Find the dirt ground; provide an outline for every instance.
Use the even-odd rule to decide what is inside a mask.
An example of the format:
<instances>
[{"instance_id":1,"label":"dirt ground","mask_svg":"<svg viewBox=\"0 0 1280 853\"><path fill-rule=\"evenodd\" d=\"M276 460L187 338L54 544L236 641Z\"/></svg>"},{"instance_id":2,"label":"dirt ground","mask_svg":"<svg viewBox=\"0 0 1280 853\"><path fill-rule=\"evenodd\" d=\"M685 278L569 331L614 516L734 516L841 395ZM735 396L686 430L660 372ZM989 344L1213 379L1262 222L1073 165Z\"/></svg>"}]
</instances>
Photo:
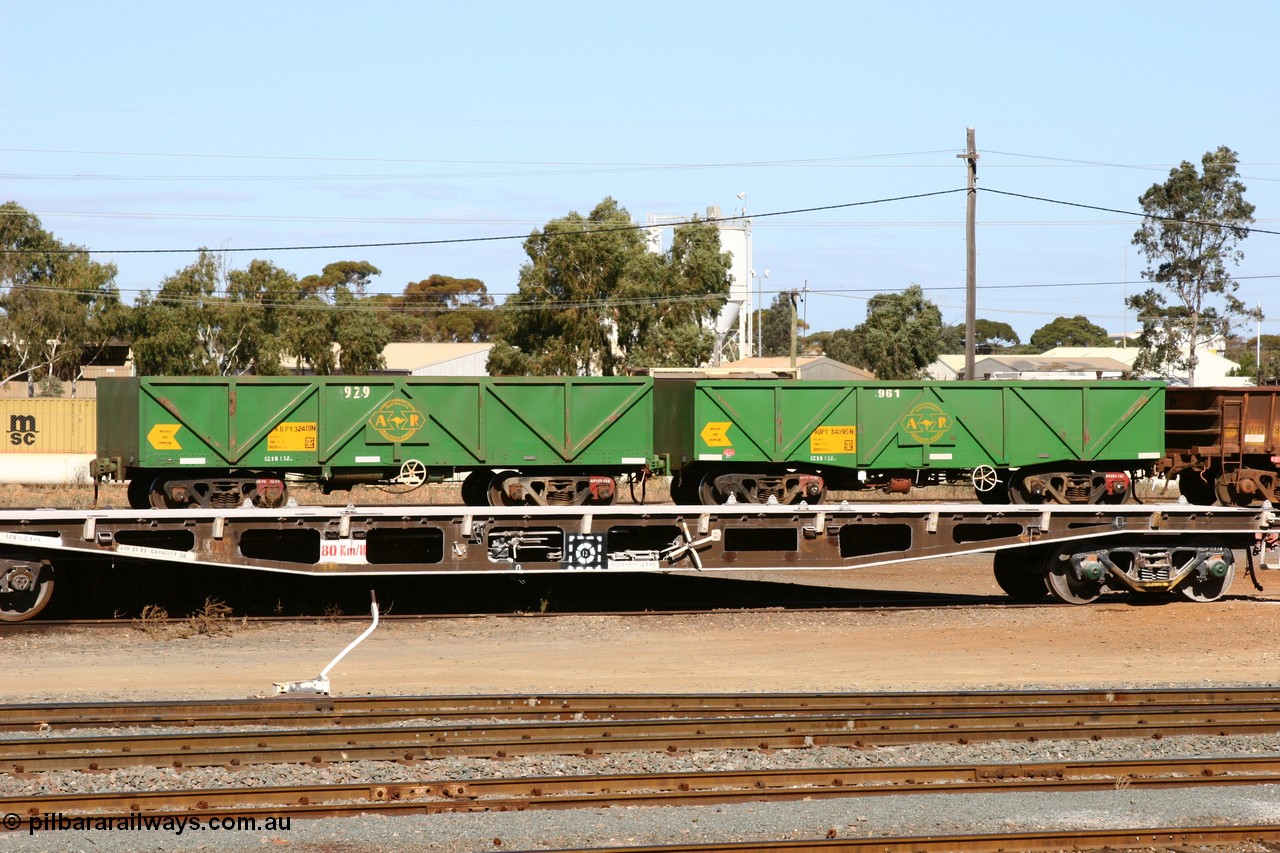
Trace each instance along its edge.
<instances>
[{"instance_id":1,"label":"dirt ground","mask_svg":"<svg viewBox=\"0 0 1280 853\"><path fill-rule=\"evenodd\" d=\"M771 582L832 585L853 589L991 596L990 603L957 603L923 609L902 605L854 611L762 611L683 615L641 614L621 616L531 615L434 618L411 622L386 622L330 671L334 695L495 693L860 691L1099 686L1271 684L1280 678L1280 571L1259 571L1260 592L1241 571L1225 599L1209 604L1114 595L1087 606L1008 606L992 580L989 556L851 571L768 574ZM31 631L0 625L0 647L6 652L7 676L0 685L0 701L242 697L272 693L273 682L313 678L363 629L359 623L319 620L285 625L233 625L223 633L186 637L127 628Z\"/></svg>"}]
</instances>

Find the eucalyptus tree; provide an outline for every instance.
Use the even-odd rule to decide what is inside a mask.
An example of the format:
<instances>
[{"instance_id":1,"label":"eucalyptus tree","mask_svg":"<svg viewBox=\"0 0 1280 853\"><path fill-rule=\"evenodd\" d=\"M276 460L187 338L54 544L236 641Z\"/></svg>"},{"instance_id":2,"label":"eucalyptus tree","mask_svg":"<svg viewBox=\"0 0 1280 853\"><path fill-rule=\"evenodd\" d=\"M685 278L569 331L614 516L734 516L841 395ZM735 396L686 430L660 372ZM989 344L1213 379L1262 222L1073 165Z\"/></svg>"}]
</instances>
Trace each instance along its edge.
<instances>
[{"instance_id":1,"label":"eucalyptus tree","mask_svg":"<svg viewBox=\"0 0 1280 853\"><path fill-rule=\"evenodd\" d=\"M880 379L888 380L921 378L940 353L943 339L942 315L937 306L924 297L922 288L914 283L901 293L880 293L868 299L867 318L846 336L833 337L832 344L848 344L846 353L842 345L832 357L871 371Z\"/></svg>"},{"instance_id":2,"label":"eucalyptus tree","mask_svg":"<svg viewBox=\"0 0 1280 853\"><path fill-rule=\"evenodd\" d=\"M488 293L485 283L477 278L456 278L439 274L434 274L425 279L407 284L402 295L381 300L388 308L388 314L397 340L463 343L488 341L497 330L500 320L493 297Z\"/></svg>"},{"instance_id":3,"label":"eucalyptus tree","mask_svg":"<svg viewBox=\"0 0 1280 853\"><path fill-rule=\"evenodd\" d=\"M1242 241L1249 235L1255 207L1244 199L1246 188L1237 176L1238 154L1224 145L1203 155L1200 170L1187 160L1171 170L1166 181L1152 186L1139 198L1145 218L1132 240L1149 263L1142 276L1157 285L1127 299L1128 306L1138 311L1142 324L1141 351L1134 368L1162 373L1185 367L1189 384L1194 385L1199 346L1216 337L1228 337L1234 324L1244 319L1259 317L1235 295L1239 287L1229 269L1243 259Z\"/></svg>"},{"instance_id":4,"label":"eucalyptus tree","mask_svg":"<svg viewBox=\"0 0 1280 853\"><path fill-rule=\"evenodd\" d=\"M114 338L124 333L128 310L121 304L115 282L116 266L95 261L85 248L63 243L43 228L40 219L12 201L0 206L0 385L16 379L26 379L29 394L34 394L37 383L48 385L68 381L74 383L82 374L83 366L94 359Z\"/></svg>"},{"instance_id":5,"label":"eucalyptus tree","mask_svg":"<svg viewBox=\"0 0 1280 853\"><path fill-rule=\"evenodd\" d=\"M1076 315L1071 318L1060 316L1033 332L1029 340L1030 348L1037 353L1042 353L1050 349L1061 346L1072 347L1103 347L1112 345L1108 331L1082 315Z\"/></svg>"},{"instance_id":6,"label":"eucalyptus tree","mask_svg":"<svg viewBox=\"0 0 1280 853\"><path fill-rule=\"evenodd\" d=\"M631 368L678 365L695 366L709 360L715 343L710 326L725 302L730 284L730 257L720 249L718 232L713 224L696 220L675 229L670 250L660 253L651 250L625 209L607 197L585 217L574 211L535 231L523 244L528 261L522 266L517 290L502 306L503 321L490 356L489 369L493 374L616 375Z\"/></svg>"}]
</instances>

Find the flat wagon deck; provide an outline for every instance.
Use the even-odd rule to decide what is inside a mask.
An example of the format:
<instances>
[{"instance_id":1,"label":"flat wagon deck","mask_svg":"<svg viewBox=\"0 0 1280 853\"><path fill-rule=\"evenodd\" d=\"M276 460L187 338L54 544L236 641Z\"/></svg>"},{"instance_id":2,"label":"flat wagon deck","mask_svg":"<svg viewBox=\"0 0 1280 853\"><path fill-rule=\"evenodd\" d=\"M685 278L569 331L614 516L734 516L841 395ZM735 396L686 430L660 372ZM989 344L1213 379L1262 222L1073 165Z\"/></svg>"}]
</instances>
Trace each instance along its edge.
<instances>
[{"instance_id":1,"label":"flat wagon deck","mask_svg":"<svg viewBox=\"0 0 1280 853\"><path fill-rule=\"evenodd\" d=\"M659 572L691 570L806 570L845 569L980 552L995 552L996 581L1013 597L1031 602L1050 595L1068 603L1088 603L1110 588L1140 592L1179 592L1193 601L1215 600L1228 589L1235 570L1234 552L1264 542L1277 522L1272 510L1181 505L1019 506L876 504L821 505L625 506L556 509L519 507L287 507L214 510L0 510L0 618L16 622L36 615L49 601L59 560L97 558L107 567L126 561L221 567L320 576L578 572Z\"/></svg>"}]
</instances>

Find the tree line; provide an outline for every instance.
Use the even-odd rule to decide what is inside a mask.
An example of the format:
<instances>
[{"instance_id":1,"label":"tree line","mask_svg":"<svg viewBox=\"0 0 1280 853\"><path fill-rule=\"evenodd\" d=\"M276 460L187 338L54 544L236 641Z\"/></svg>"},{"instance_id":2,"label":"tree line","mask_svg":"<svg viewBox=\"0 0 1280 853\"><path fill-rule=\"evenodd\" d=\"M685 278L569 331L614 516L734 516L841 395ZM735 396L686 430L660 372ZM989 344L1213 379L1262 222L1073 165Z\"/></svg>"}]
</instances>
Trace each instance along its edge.
<instances>
[{"instance_id":1,"label":"tree line","mask_svg":"<svg viewBox=\"0 0 1280 853\"><path fill-rule=\"evenodd\" d=\"M675 229L668 249L654 252L625 209L608 197L583 216L574 211L530 233L516 291L499 306L480 279L434 275L406 284L399 295L369 293L378 269L366 261L339 261L302 277L265 260L251 260L244 269L230 269L225 255L208 250L127 305L119 296L115 265L99 263L82 247L62 243L16 201L0 206L0 383L23 379L33 395L72 382L113 343L131 345L136 372L148 375L359 374L383 368L382 351L390 341L493 342L488 370L495 375L614 375L645 368L704 365L718 352L712 324L729 300L731 256L722 250L715 224L695 218ZM1143 274L1155 286L1127 300L1142 322L1138 370L1157 374L1179 368L1195 372L1195 344L1215 335L1229 336L1234 323L1260 316L1240 303L1229 267L1239 261L1255 208L1244 201L1235 152L1225 147L1204 154L1201 170L1186 161L1139 198L1145 215L1133 240L1150 264ZM788 355L796 333L802 350L862 367L885 379L916 378L940 353L964 351L964 327L944 324L940 311L916 284L868 299L866 320L853 328L807 334L802 320L793 324L795 292L783 292L755 314L763 355ZM1107 346L1108 332L1082 316L1058 318L1036 330L1025 344L1008 324L979 318L974 342L980 352L1037 353L1058 346ZM1244 371L1280 368L1276 336L1264 336L1262 366L1247 343L1233 339Z\"/></svg>"}]
</instances>

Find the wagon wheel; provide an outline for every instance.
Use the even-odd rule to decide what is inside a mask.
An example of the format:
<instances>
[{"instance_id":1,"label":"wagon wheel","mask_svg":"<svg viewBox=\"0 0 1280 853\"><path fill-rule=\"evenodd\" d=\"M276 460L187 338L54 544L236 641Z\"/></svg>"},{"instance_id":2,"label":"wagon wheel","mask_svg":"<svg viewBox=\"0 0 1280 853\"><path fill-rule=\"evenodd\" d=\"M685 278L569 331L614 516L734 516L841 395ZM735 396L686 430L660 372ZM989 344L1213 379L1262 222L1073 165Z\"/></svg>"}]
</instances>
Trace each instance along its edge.
<instances>
[{"instance_id":1,"label":"wagon wheel","mask_svg":"<svg viewBox=\"0 0 1280 853\"><path fill-rule=\"evenodd\" d=\"M704 475L699 483L697 490L698 502L704 505L723 505L728 499L729 495L721 491L717 484L718 475L713 471Z\"/></svg>"},{"instance_id":2,"label":"wagon wheel","mask_svg":"<svg viewBox=\"0 0 1280 853\"><path fill-rule=\"evenodd\" d=\"M1178 484L1180 493L1189 503L1197 505L1211 505L1215 503L1216 497L1214 479L1207 476L1208 472L1202 472L1191 469L1185 469L1178 474Z\"/></svg>"},{"instance_id":3,"label":"wagon wheel","mask_svg":"<svg viewBox=\"0 0 1280 853\"><path fill-rule=\"evenodd\" d=\"M1034 552L1030 553L1023 549L1011 551L998 551L994 556L994 573L997 584L1006 594L1019 603L1033 603L1041 601L1049 594L1044 573L1037 571L1028 571L1026 567L1028 563L1036 563L1037 556Z\"/></svg>"},{"instance_id":4,"label":"wagon wheel","mask_svg":"<svg viewBox=\"0 0 1280 853\"><path fill-rule=\"evenodd\" d=\"M1103 581L1076 577L1073 571L1070 548L1064 548L1050 554L1046 580L1048 591L1056 600L1064 603L1080 605L1091 603L1101 596L1103 589Z\"/></svg>"},{"instance_id":5,"label":"wagon wheel","mask_svg":"<svg viewBox=\"0 0 1280 853\"><path fill-rule=\"evenodd\" d=\"M1215 485L1217 501L1225 506L1250 507L1253 503L1255 496L1241 492L1236 484L1220 478Z\"/></svg>"},{"instance_id":6,"label":"wagon wheel","mask_svg":"<svg viewBox=\"0 0 1280 853\"><path fill-rule=\"evenodd\" d=\"M512 471L504 471L494 474L487 487L487 500L489 505L496 506L524 506L528 502L512 499L507 492L506 485L508 480L518 475Z\"/></svg>"},{"instance_id":7,"label":"wagon wheel","mask_svg":"<svg viewBox=\"0 0 1280 853\"><path fill-rule=\"evenodd\" d=\"M683 470L673 475L670 482L670 494L671 502L678 505L696 504L698 499L696 483L690 488L692 478L686 475Z\"/></svg>"},{"instance_id":8,"label":"wagon wheel","mask_svg":"<svg viewBox=\"0 0 1280 853\"><path fill-rule=\"evenodd\" d=\"M151 489L154 479L154 474L143 471L136 471L130 479L127 488L127 498L130 508L137 509L147 509L152 507L151 498Z\"/></svg>"},{"instance_id":9,"label":"wagon wheel","mask_svg":"<svg viewBox=\"0 0 1280 853\"><path fill-rule=\"evenodd\" d=\"M1194 578L1178 588L1178 592L1186 599L1202 603L1211 602L1219 599L1228 591L1234 579L1235 569L1234 558L1231 550L1215 540L1197 540L1196 544L1200 547L1220 548L1222 557L1226 564L1226 570L1222 577L1209 576L1203 579Z\"/></svg>"},{"instance_id":10,"label":"wagon wheel","mask_svg":"<svg viewBox=\"0 0 1280 853\"><path fill-rule=\"evenodd\" d=\"M184 509L190 506L200 506L199 497L188 487L181 492L187 496L187 500L172 500L169 495L168 484L173 478L166 474L161 474L150 484L149 499L149 504L152 508L163 509Z\"/></svg>"},{"instance_id":11,"label":"wagon wheel","mask_svg":"<svg viewBox=\"0 0 1280 853\"><path fill-rule=\"evenodd\" d=\"M31 589L0 594L0 622L19 622L27 620L40 613L50 602L54 588L53 568L45 563L34 578Z\"/></svg>"},{"instance_id":12,"label":"wagon wheel","mask_svg":"<svg viewBox=\"0 0 1280 853\"><path fill-rule=\"evenodd\" d=\"M1037 495L1029 491L1025 486L1026 475L1011 474L1008 490L1009 502L1015 504L1041 504L1047 502L1052 502L1052 498L1047 494L1043 495Z\"/></svg>"},{"instance_id":13,"label":"wagon wheel","mask_svg":"<svg viewBox=\"0 0 1280 853\"><path fill-rule=\"evenodd\" d=\"M494 476L494 472L485 468L468 473L461 485L461 499L464 505L471 506L483 506L488 505L488 487Z\"/></svg>"}]
</instances>

